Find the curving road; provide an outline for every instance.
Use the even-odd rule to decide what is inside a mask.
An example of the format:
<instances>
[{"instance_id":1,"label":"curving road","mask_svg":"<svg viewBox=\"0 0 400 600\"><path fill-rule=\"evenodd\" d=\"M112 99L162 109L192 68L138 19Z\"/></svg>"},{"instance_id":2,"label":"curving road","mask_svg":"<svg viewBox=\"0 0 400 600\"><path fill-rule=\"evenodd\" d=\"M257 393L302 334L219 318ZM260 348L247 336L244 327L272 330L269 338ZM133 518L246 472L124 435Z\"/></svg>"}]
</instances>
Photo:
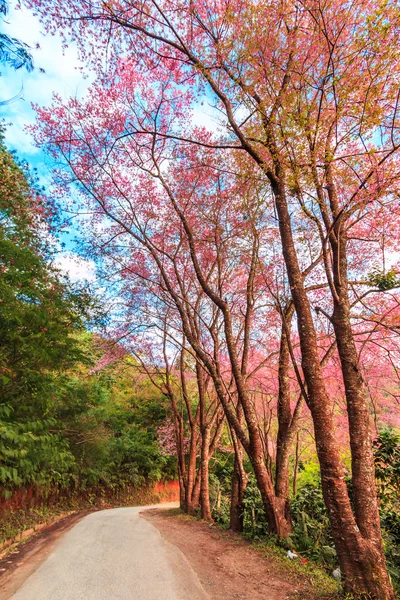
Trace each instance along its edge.
<instances>
[{"instance_id":1,"label":"curving road","mask_svg":"<svg viewBox=\"0 0 400 600\"><path fill-rule=\"evenodd\" d=\"M137 508L121 508L95 512L85 517L61 538L55 549L41 565L25 582L13 596L11 600L206 600L208 596L202 587L195 573L180 550L164 540L156 529L138 514L146 507Z\"/></svg>"}]
</instances>

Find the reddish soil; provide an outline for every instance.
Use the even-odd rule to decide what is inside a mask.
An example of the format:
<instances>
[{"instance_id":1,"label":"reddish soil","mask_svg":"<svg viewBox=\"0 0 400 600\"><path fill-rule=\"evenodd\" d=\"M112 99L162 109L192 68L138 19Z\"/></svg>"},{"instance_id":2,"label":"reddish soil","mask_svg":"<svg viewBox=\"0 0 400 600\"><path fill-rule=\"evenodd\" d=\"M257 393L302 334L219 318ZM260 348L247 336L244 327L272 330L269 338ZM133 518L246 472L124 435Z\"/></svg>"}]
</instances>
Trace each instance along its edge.
<instances>
[{"instance_id":1,"label":"reddish soil","mask_svg":"<svg viewBox=\"0 0 400 600\"><path fill-rule=\"evenodd\" d=\"M297 576L286 571L273 556L269 557L263 552L254 548L238 534L222 530L209 524L179 515L176 510L164 510L152 509L141 512L141 516L147 520L159 530L164 539L178 547L183 553L196 573L211 600L295 600L310 600L317 597L304 577Z\"/></svg>"}]
</instances>

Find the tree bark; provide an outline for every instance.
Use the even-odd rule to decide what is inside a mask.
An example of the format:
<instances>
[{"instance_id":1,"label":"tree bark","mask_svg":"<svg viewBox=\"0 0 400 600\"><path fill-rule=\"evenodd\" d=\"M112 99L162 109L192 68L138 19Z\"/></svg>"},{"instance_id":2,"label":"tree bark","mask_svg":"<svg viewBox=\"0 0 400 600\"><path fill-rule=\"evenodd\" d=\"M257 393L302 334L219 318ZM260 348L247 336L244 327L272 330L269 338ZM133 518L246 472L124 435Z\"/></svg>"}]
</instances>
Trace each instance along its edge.
<instances>
[{"instance_id":1,"label":"tree bark","mask_svg":"<svg viewBox=\"0 0 400 600\"><path fill-rule=\"evenodd\" d=\"M326 390L319 359L316 335L309 301L304 287L303 278L299 265L293 238L283 178L279 163L277 176L271 176L271 181L275 195L284 258L297 316L299 336L302 355L302 366L307 388L307 402L313 418L317 450L320 466L323 493L329 516L341 570L344 576L346 590L359 594L369 595L376 600L394 600L394 592L389 582L386 570L380 568L379 557L374 547L361 534L352 510L346 486L332 419L332 405Z\"/></svg>"},{"instance_id":2,"label":"tree bark","mask_svg":"<svg viewBox=\"0 0 400 600\"><path fill-rule=\"evenodd\" d=\"M202 433L201 460L200 468L201 476L201 487L200 498L201 516L203 520L212 521L209 486L209 452L211 436L209 427L205 427Z\"/></svg>"},{"instance_id":3,"label":"tree bark","mask_svg":"<svg viewBox=\"0 0 400 600\"><path fill-rule=\"evenodd\" d=\"M291 325L291 321L294 310L294 306L291 302L289 306L284 308L281 312L282 322L279 361L278 378L279 386L277 411L278 421L277 447L276 452L275 483L275 492L277 496L286 500L287 506L287 511L289 511L289 461L291 444L291 440L289 435L292 417L290 402L290 390L289 367L290 362L289 343L288 336L290 336Z\"/></svg>"},{"instance_id":4,"label":"tree bark","mask_svg":"<svg viewBox=\"0 0 400 600\"><path fill-rule=\"evenodd\" d=\"M197 436L192 430L192 436L190 442L190 447L188 463L186 471L186 488L185 492L186 500L186 512L190 515L194 515L197 505L196 506L193 493L195 485L196 473L197 445L198 446L197 440Z\"/></svg>"},{"instance_id":5,"label":"tree bark","mask_svg":"<svg viewBox=\"0 0 400 600\"><path fill-rule=\"evenodd\" d=\"M179 491L179 495L180 509L183 511L187 510L186 509L186 492L184 479L180 468L179 463L178 464L178 471Z\"/></svg>"},{"instance_id":6,"label":"tree bark","mask_svg":"<svg viewBox=\"0 0 400 600\"><path fill-rule=\"evenodd\" d=\"M243 466L243 452L239 442L234 445L235 449L234 467L232 477L232 479L230 513L230 530L237 532L242 532L244 525L244 496L248 478Z\"/></svg>"},{"instance_id":7,"label":"tree bark","mask_svg":"<svg viewBox=\"0 0 400 600\"><path fill-rule=\"evenodd\" d=\"M388 599L393 592L387 573L381 533L379 509L376 486L374 457L372 443L368 395L360 367L350 319L350 304L348 294L347 263L347 240L339 219L336 229L336 240L332 245L333 253L333 275L336 294L334 296L334 307L332 319L345 389L349 426L352 468L352 485L355 519L361 535L364 540L364 556L367 564L365 568L353 570L352 577L353 582L351 589L369 588L370 593L377 595L380 589L384 589Z\"/></svg>"}]
</instances>

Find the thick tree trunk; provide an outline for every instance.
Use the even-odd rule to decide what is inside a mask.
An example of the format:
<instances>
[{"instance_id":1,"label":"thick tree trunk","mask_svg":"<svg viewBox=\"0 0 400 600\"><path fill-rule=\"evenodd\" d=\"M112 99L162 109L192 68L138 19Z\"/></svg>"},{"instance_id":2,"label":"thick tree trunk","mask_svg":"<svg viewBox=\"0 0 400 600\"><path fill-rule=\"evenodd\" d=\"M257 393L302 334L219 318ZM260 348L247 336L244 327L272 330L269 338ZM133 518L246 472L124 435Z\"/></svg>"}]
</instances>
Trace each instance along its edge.
<instances>
[{"instance_id":1,"label":"thick tree trunk","mask_svg":"<svg viewBox=\"0 0 400 600\"><path fill-rule=\"evenodd\" d=\"M279 385L277 415L278 415L278 427L275 476L275 492L277 497L285 499L287 504L287 512L289 512L289 463L291 443L290 428L292 416L290 402L290 389L289 368L290 358L288 337L291 329L291 321L294 310L292 303L290 306L282 311L282 323L280 347L278 377Z\"/></svg>"},{"instance_id":2,"label":"thick tree trunk","mask_svg":"<svg viewBox=\"0 0 400 600\"><path fill-rule=\"evenodd\" d=\"M344 576L346 589L358 594L365 594L376 600L394 600L394 594L385 569L380 567L380 556L373 546L362 537L352 510L346 486L332 419L332 405L325 387L318 354L316 335L309 302L305 289L294 243L285 193L284 183L278 173L278 177L272 179L276 202L283 253L297 316L302 358L302 366L308 392L307 401L313 418L317 450L321 471L323 493L329 516L341 570Z\"/></svg>"},{"instance_id":3,"label":"thick tree trunk","mask_svg":"<svg viewBox=\"0 0 400 600\"><path fill-rule=\"evenodd\" d=\"M266 466L259 448L254 448L249 456L261 496L267 520L270 533L274 533L280 538L286 538L291 532L291 524L288 518L286 502L284 498L276 498L273 485Z\"/></svg>"},{"instance_id":4,"label":"thick tree trunk","mask_svg":"<svg viewBox=\"0 0 400 600\"><path fill-rule=\"evenodd\" d=\"M346 245L346 234L340 230L340 223L336 232L336 242L333 246L334 282L336 293L334 297L334 309L332 318L340 360L345 390L349 425L352 467L352 484L355 519L361 535L364 539L365 552L367 567L353 571L351 589L369 586L371 594L375 586L375 596L382 587L389 598L392 591L387 574L380 524L379 508L376 487L374 458L371 435L368 395L358 361L358 356L351 325L348 292ZM372 564L373 570L374 584L370 581Z\"/></svg>"}]
</instances>

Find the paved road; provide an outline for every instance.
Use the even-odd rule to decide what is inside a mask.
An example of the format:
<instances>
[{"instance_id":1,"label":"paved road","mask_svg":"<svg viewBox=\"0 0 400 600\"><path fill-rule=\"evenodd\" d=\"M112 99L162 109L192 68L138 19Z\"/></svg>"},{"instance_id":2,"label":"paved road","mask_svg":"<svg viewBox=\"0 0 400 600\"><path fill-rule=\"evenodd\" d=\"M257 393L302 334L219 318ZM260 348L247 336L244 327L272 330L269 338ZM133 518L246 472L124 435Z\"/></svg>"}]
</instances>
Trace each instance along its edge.
<instances>
[{"instance_id":1,"label":"paved road","mask_svg":"<svg viewBox=\"0 0 400 600\"><path fill-rule=\"evenodd\" d=\"M197 577L184 556L176 547L166 542L152 525L138 515L145 507L112 509L93 513L85 517L63 536L55 549L36 571L32 574L12 597L12 600L204 600L208 598Z\"/></svg>"}]
</instances>

